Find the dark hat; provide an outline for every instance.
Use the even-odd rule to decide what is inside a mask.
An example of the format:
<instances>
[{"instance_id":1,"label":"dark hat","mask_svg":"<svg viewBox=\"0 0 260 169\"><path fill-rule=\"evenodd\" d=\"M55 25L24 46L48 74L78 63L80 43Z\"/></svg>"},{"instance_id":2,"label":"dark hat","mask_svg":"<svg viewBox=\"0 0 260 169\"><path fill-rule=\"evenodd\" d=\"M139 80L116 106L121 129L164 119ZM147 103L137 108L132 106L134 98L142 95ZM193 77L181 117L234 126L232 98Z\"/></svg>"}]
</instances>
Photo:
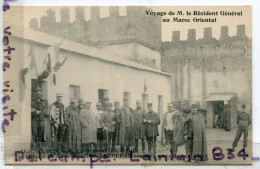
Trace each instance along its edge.
<instances>
[{"instance_id":1,"label":"dark hat","mask_svg":"<svg viewBox=\"0 0 260 169\"><path fill-rule=\"evenodd\" d=\"M243 103L242 108L246 108L246 105L244 104Z\"/></svg>"},{"instance_id":2,"label":"dark hat","mask_svg":"<svg viewBox=\"0 0 260 169\"><path fill-rule=\"evenodd\" d=\"M72 98L70 99L70 103L74 102L75 103L76 103L76 99Z\"/></svg>"},{"instance_id":3,"label":"dark hat","mask_svg":"<svg viewBox=\"0 0 260 169\"><path fill-rule=\"evenodd\" d=\"M106 106L112 106L112 104L113 103L110 102L106 103Z\"/></svg>"},{"instance_id":4,"label":"dark hat","mask_svg":"<svg viewBox=\"0 0 260 169\"><path fill-rule=\"evenodd\" d=\"M119 102L117 101L113 103L115 104L113 105L119 105Z\"/></svg>"},{"instance_id":5,"label":"dark hat","mask_svg":"<svg viewBox=\"0 0 260 169\"><path fill-rule=\"evenodd\" d=\"M64 96L60 93L57 93L56 96L57 97L61 97Z\"/></svg>"},{"instance_id":6,"label":"dark hat","mask_svg":"<svg viewBox=\"0 0 260 169\"><path fill-rule=\"evenodd\" d=\"M198 105L197 104L193 104L192 103L191 108L198 108Z\"/></svg>"},{"instance_id":7,"label":"dark hat","mask_svg":"<svg viewBox=\"0 0 260 169\"><path fill-rule=\"evenodd\" d=\"M79 98L78 101L79 102L84 102L84 99L83 98Z\"/></svg>"},{"instance_id":8,"label":"dark hat","mask_svg":"<svg viewBox=\"0 0 260 169\"><path fill-rule=\"evenodd\" d=\"M84 103L86 104L93 104L89 101L88 101L86 102Z\"/></svg>"},{"instance_id":9,"label":"dark hat","mask_svg":"<svg viewBox=\"0 0 260 169\"><path fill-rule=\"evenodd\" d=\"M152 106L152 103L147 103L147 106L150 107Z\"/></svg>"}]
</instances>

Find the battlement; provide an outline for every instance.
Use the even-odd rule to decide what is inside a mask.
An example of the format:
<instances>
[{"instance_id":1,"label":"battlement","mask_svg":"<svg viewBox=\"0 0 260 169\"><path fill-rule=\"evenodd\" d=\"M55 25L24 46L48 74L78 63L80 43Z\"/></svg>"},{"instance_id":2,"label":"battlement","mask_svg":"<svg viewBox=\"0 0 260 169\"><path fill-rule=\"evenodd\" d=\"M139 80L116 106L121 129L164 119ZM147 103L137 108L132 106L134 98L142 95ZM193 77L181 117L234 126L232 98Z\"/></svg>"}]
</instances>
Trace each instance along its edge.
<instances>
[{"instance_id":1,"label":"battlement","mask_svg":"<svg viewBox=\"0 0 260 169\"><path fill-rule=\"evenodd\" d=\"M61 20L58 22L56 22L56 15L55 11L51 8L47 10L45 15L40 18L40 22L38 25L38 20L34 18L30 20L29 26L33 29L37 30L60 37L66 38L80 43L93 45L105 42L106 43L110 42L111 43L121 41L129 41L129 39L135 40L142 41L150 45L155 49L161 49L161 16L150 17L145 14L145 11L149 9L145 7L126 7L126 16L120 16L119 11L119 6L113 6L109 7L109 17L104 18L100 18L100 6L92 6L90 12L90 20L86 20L85 15L85 7L75 7L75 20L72 24L70 21L70 9L66 7L60 8L60 16Z\"/></svg>"},{"instance_id":2,"label":"battlement","mask_svg":"<svg viewBox=\"0 0 260 169\"><path fill-rule=\"evenodd\" d=\"M189 29L187 35L187 40L180 40L181 31L172 31L172 40L169 42L162 42L163 53L162 54L162 63L167 65L168 61L164 61L171 58L176 60L180 63L186 64L187 60L192 60L195 67L199 67L202 65L198 64L197 65L194 63L201 63L203 58L208 71L223 71L223 67L227 71L238 70L239 67L250 60L252 56L252 39L247 37L245 33L245 25L237 25L237 31L236 35L232 36L229 35L229 30L228 26L222 26L220 29L220 35L217 39L212 36L212 28L208 27L204 28L204 36L199 39L196 36L196 29ZM163 69L165 67L162 65Z\"/></svg>"},{"instance_id":3,"label":"battlement","mask_svg":"<svg viewBox=\"0 0 260 169\"><path fill-rule=\"evenodd\" d=\"M179 31L173 31L172 34L172 40L169 42L164 42L163 41L162 46L164 49L169 48L178 48L182 46L189 47L197 47L206 46L208 47L219 48L223 47L230 48L231 45L234 48L243 48L243 46L250 46L251 48L251 39L248 38L245 34L245 25L237 25L237 32L235 36L229 36L229 30L228 26L222 26L220 30L220 37L217 38L213 37L212 33L212 29L213 28L209 27L204 28L203 38L198 39L196 36L196 30L194 29L189 29L187 35L187 39L185 40L180 40L180 36L181 32Z\"/></svg>"}]
</instances>

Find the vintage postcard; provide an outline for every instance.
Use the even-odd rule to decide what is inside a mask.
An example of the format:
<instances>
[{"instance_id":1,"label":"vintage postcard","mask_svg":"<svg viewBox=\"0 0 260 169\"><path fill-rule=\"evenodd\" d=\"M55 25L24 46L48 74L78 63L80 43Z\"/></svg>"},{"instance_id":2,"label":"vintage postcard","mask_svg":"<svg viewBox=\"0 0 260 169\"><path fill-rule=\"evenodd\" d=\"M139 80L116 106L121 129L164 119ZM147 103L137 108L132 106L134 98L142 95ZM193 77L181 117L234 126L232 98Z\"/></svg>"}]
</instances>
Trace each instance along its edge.
<instances>
[{"instance_id":1,"label":"vintage postcard","mask_svg":"<svg viewBox=\"0 0 260 169\"><path fill-rule=\"evenodd\" d=\"M5 164L19 165L24 164L74 164L101 165L119 164L136 165L164 164L193 165L207 165L252 164L252 57L251 6L14 6L4 5L3 48L3 111L4 119L1 123L1 128L4 133L4 156Z\"/></svg>"}]
</instances>

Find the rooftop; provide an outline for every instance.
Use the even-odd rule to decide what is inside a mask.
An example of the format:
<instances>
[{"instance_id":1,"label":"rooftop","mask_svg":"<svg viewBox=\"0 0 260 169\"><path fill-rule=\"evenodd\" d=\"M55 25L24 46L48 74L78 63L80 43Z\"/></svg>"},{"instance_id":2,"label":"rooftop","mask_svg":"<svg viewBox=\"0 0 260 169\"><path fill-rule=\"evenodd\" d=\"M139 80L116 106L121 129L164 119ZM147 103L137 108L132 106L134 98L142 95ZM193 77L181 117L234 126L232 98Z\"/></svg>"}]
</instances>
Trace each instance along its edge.
<instances>
[{"instance_id":1,"label":"rooftop","mask_svg":"<svg viewBox=\"0 0 260 169\"><path fill-rule=\"evenodd\" d=\"M143 65L133 61L127 60L123 58L119 57L112 53L110 53L101 49L85 45L75 42L50 35L39 31L27 28L21 28L21 26L19 26L11 25L12 31L12 36L42 44L47 46L51 46L52 45L57 44L63 40L63 42L60 47L60 49L61 49L73 52L84 55L87 57L89 57L112 63L117 64L124 66L133 68L135 69L147 71L167 76L171 76L172 75L148 66ZM16 29L13 28L15 27Z\"/></svg>"}]
</instances>

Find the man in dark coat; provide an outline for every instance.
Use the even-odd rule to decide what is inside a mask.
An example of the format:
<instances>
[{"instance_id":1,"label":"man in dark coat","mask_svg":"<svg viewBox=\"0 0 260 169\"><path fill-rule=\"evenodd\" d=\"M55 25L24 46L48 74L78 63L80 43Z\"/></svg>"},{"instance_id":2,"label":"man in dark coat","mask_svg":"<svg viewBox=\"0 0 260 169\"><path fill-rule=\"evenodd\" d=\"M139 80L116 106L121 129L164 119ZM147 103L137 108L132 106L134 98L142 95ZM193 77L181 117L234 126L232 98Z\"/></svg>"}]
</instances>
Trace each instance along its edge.
<instances>
[{"instance_id":1,"label":"man in dark coat","mask_svg":"<svg viewBox=\"0 0 260 169\"><path fill-rule=\"evenodd\" d=\"M119 137L119 141L121 145L121 152L125 151L128 152L130 151L130 145L132 145L134 141L133 133L134 133L133 129L134 123L134 113L133 109L129 107L129 103L127 98L124 98L123 100L124 104L120 111L120 118L119 116L120 122L120 128Z\"/></svg>"},{"instance_id":2,"label":"man in dark coat","mask_svg":"<svg viewBox=\"0 0 260 169\"><path fill-rule=\"evenodd\" d=\"M42 92L40 88L37 88L35 92L36 95L35 96L32 100L31 105L31 119L32 137L32 147L34 148L38 148L42 149L42 143L44 142L44 138L45 120L45 116L48 116L48 105L47 100L42 99Z\"/></svg>"},{"instance_id":3,"label":"man in dark coat","mask_svg":"<svg viewBox=\"0 0 260 169\"><path fill-rule=\"evenodd\" d=\"M181 113L176 108L175 104L171 103L169 103L168 106L168 111L165 115L163 119L163 122L162 126L164 130L166 139L170 142L172 151L174 156L178 155L177 154L177 152L178 146L182 144L184 140L183 139L183 118Z\"/></svg>"},{"instance_id":4,"label":"man in dark coat","mask_svg":"<svg viewBox=\"0 0 260 169\"><path fill-rule=\"evenodd\" d=\"M99 152L105 151L104 150L104 144L103 144L105 140L104 139L104 132L102 127L100 123L101 115L102 117L103 111L102 105L99 101L96 105L95 119L97 130L96 129L97 133L97 144Z\"/></svg>"},{"instance_id":5,"label":"man in dark coat","mask_svg":"<svg viewBox=\"0 0 260 169\"><path fill-rule=\"evenodd\" d=\"M193 152L192 153L193 149L193 133L192 118L191 114L190 114L186 116L184 120L184 126L183 131L185 142L186 158L184 158L188 161L191 161Z\"/></svg>"},{"instance_id":6,"label":"man in dark coat","mask_svg":"<svg viewBox=\"0 0 260 169\"><path fill-rule=\"evenodd\" d=\"M58 153L62 151L62 150L66 150L67 147L65 146L66 138L67 138L66 133L66 129L67 129L65 116L64 105L61 103L62 99L62 95L61 93L57 93L56 96L57 101L53 103L50 107L50 116L52 135L52 140L54 143L54 149L58 149L57 150Z\"/></svg>"},{"instance_id":7,"label":"man in dark coat","mask_svg":"<svg viewBox=\"0 0 260 169\"><path fill-rule=\"evenodd\" d=\"M76 99L71 99L70 104L65 110L66 120L66 124L68 124L68 130L67 140L70 153L71 152L76 153L80 152L81 140L81 131L80 118L79 114L77 110L76 101Z\"/></svg>"},{"instance_id":8,"label":"man in dark coat","mask_svg":"<svg viewBox=\"0 0 260 169\"><path fill-rule=\"evenodd\" d=\"M119 140L120 124L120 107L119 102L114 102L113 118L114 128L114 133L112 141L112 151L115 151L115 146L118 145L119 145Z\"/></svg>"},{"instance_id":9,"label":"man in dark coat","mask_svg":"<svg viewBox=\"0 0 260 169\"><path fill-rule=\"evenodd\" d=\"M136 102L136 110L134 112L135 121L134 124L134 132L135 142L135 146L134 151L137 152L138 152L138 142L140 138L142 145L142 153L144 153L145 147L145 135L144 131L143 118L145 113L144 108L143 110L141 106L141 102L142 101L138 100Z\"/></svg>"},{"instance_id":10,"label":"man in dark coat","mask_svg":"<svg viewBox=\"0 0 260 169\"><path fill-rule=\"evenodd\" d=\"M81 110L85 107L84 104L84 99L83 98L79 98L78 101L77 110L79 114L80 111Z\"/></svg>"},{"instance_id":11,"label":"man in dark coat","mask_svg":"<svg viewBox=\"0 0 260 169\"><path fill-rule=\"evenodd\" d=\"M235 151L235 147L237 147L237 144L243 132L244 137L243 144L243 149L245 150L247 146L248 129L249 125L251 125L251 118L250 114L246 111L246 106L244 103L242 106L242 111L238 113L237 118L238 129L237 130L233 144L233 151Z\"/></svg>"},{"instance_id":12,"label":"man in dark coat","mask_svg":"<svg viewBox=\"0 0 260 169\"><path fill-rule=\"evenodd\" d=\"M208 160L207 151L207 144L205 127L205 123L204 119L202 115L198 110L198 105L196 104L192 104L191 107L192 118L192 122L193 130L192 129L193 137L193 141L192 146L193 144L193 150L192 150L195 161L200 161L198 160L204 161Z\"/></svg>"},{"instance_id":13,"label":"man in dark coat","mask_svg":"<svg viewBox=\"0 0 260 169\"><path fill-rule=\"evenodd\" d=\"M105 106L105 110L104 113L102 113L100 120L100 124L103 130L103 138L105 145L105 151L108 152L113 149L112 148L111 143L113 143L112 141L114 134L114 129L113 116L112 107L112 103L107 102ZM115 148L114 146L113 144L113 148Z\"/></svg>"},{"instance_id":14,"label":"man in dark coat","mask_svg":"<svg viewBox=\"0 0 260 169\"><path fill-rule=\"evenodd\" d=\"M144 115L144 118L143 123L145 126L145 134L148 145L148 154L151 154L151 147L153 147L153 153L156 154L156 139L158 135L159 137L158 126L160 123L160 119L157 113L155 113L152 109L152 103L147 103L148 113Z\"/></svg>"}]
</instances>

